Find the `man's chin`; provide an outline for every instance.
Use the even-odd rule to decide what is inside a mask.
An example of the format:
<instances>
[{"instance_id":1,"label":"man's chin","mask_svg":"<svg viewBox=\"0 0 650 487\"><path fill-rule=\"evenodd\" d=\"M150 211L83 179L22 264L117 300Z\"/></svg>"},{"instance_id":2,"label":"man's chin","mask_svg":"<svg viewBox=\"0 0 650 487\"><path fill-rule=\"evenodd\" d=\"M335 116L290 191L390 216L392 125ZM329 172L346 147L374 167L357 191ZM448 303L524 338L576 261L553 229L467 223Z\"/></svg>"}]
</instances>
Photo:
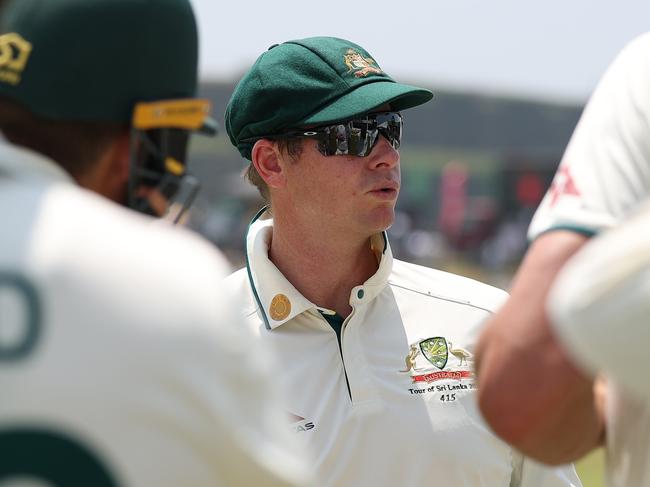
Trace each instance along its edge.
<instances>
[{"instance_id":1,"label":"man's chin","mask_svg":"<svg viewBox=\"0 0 650 487\"><path fill-rule=\"evenodd\" d=\"M374 229L373 234L385 231L391 227L394 222L395 218L395 214L394 207L382 207L376 209L372 214L369 219L369 227Z\"/></svg>"}]
</instances>

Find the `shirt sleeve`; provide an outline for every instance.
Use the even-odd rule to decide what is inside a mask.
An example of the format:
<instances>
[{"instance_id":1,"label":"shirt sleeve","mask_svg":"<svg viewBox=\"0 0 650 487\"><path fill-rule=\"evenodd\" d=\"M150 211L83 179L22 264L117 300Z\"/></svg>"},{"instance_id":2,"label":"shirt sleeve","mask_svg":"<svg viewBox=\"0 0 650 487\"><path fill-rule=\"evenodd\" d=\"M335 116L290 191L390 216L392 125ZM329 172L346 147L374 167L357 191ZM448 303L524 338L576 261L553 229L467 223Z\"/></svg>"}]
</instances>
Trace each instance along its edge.
<instances>
[{"instance_id":1,"label":"shirt sleeve","mask_svg":"<svg viewBox=\"0 0 650 487\"><path fill-rule=\"evenodd\" d=\"M553 229L568 229L591 235L612 226L638 205L650 192L650 59L650 33L638 37L623 49L602 77L586 107L568 145L552 184L546 194L531 223L528 234L531 240L546 231Z\"/></svg>"},{"instance_id":2,"label":"shirt sleeve","mask_svg":"<svg viewBox=\"0 0 650 487\"><path fill-rule=\"evenodd\" d=\"M616 381L650 399L650 384L646 377L649 364L647 345L650 341L650 327L647 320L650 315L650 204L645 204L640 212L618 227L589 242L567 265L560 274L549 295L547 309L557 335L578 363L592 373L603 371Z\"/></svg>"},{"instance_id":3,"label":"shirt sleeve","mask_svg":"<svg viewBox=\"0 0 650 487\"><path fill-rule=\"evenodd\" d=\"M555 467L544 465L515 452L513 455L513 460L514 468L512 477L510 487L582 487L582 483L578 477L573 464L569 464Z\"/></svg>"}]
</instances>

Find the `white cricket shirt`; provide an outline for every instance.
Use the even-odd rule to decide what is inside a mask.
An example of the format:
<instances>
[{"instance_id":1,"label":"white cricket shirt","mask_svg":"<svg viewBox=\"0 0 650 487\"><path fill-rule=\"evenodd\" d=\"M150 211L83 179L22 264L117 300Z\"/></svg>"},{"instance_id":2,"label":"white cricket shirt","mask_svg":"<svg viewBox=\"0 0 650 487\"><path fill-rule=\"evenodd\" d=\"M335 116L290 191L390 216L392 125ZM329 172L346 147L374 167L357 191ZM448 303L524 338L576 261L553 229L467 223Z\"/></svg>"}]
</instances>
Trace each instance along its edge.
<instances>
[{"instance_id":1,"label":"white cricket shirt","mask_svg":"<svg viewBox=\"0 0 650 487\"><path fill-rule=\"evenodd\" d=\"M650 193L650 99L650 32L638 38L624 48L603 76L589 101L571 138L552 184L535 215L529 229L529 236L531 240L543 232L553 229L568 229L591 235L616 224L638 206Z\"/></svg>"},{"instance_id":2,"label":"white cricket shirt","mask_svg":"<svg viewBox=\"0 0 650 487\"><path fill-rule=\"evenodd\" d=\"M650 194L650 32L634 40L624 48L604 74L586 107L566 150L552 185L535 215L529 229L529 236L532 240L541 233L555 229L567 229L591 235L616 225L636 210ZM610 402L607 412L608 479L610 487L635 486L650 486L648 454L650 450L650 406L641 404L617 386L610 388ZM614 347L627 333L624 323L617 318L609 324L605 333L603 320L585 323L586 311L576 312L576 307L584 306L602 318L612 316L608 309L619 309L623 302L604 301L593 308L586 304L593 298L583 295L579 297L571 291L578 301L570 306L564 298L561 305L569 308L562 312L559 305L551 304L551 315L562 317L556 325L559 336L578 360L592 364L606 340L611 339L613 357L601 357L597 369L607 373L625 367L626 359L616 360L625 352ZM604 276L592 275L591 279L612 285L609 278L622 271L622 263L612 263L613 268L604 268L604 261L595 260ZM589 287L591 283L582 283L579 288ZM625 296L622 301L626 302L633 296Z\"/></svg>"},{"instance_id":3,"label":"white cricket shirt","mask_svg":"<svg viewBox=\"0 0 650 487\"><path fill-rule=\"evenodd\" d=\"M206 242L184 231L150 224L150 220L77 187L57 165L32 151L0 144L0 474L0 483L36 481L38 485L80 485L98 487L289 485L304 478L285 431L278 426L284 418L265 368L268 362L232 316L221 285L226 263Z\"/></svg>"},{"instance_id":4,"label":"white cricket shirt","mask_svg":"<svg viewBox=\"0 0 650 487\"><path fill-rule=\"evenodd\" d=\"M288 398L289 427L311 457L311 464L318 480L327 486L416 486L433 484L459 487L558 486L580 486L572 467L546 468L520 456L490 432L480 416L475 398L472 368L474 342L483 321L507 296L501 290L458 276L394 260L384 233L371 239L380 263L377 273L350 293L352 313L343 323L340 343L334 330L321 313L333 313L310 302L293 287L268 258L268 248L272 233L272 220L255 219L247 235L247 267L226 278L228 288L247 299L243 310L250 328L266 346L277 350L281 365L273 373L282 379Z\"/></svg>"},{"instance_id":5,"label":"white cricket shirt","mask_svg":"<svg viewBox=\"0 0 650 487\"><path fill-rule=\"evenodd\" d=\"M612 389L607 406L610 414L607 436L610 486L650 486L650 383L648 379L650 332L648 321L650 314L650 206L646 205L643 212L590 242L565 266L551 290L547 307L556 331L578 362L593 373L604 372L612 381L607 385Z\"/></svg>"}]
</instances>

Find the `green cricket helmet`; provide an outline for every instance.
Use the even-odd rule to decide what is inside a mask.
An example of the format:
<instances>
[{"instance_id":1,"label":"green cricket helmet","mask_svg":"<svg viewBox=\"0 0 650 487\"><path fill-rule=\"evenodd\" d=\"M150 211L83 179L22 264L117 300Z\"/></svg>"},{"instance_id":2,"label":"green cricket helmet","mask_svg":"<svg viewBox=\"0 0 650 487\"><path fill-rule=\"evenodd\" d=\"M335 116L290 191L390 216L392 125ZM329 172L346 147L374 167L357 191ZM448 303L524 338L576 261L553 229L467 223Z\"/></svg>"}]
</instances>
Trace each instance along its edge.
<instances>
[{"instance_id":1,"label":"green cricket helmet","mask_svg":"<svg viewBox=\"0 0 650 487\"><path fill-rule=\"evenodd\" d=\"M185 183L197 184L186 171L186 158L189 133L195 131L216 135L216 124L210 117L211 106L207 100L196 99L198 50L198 38L194 13L188 0L9 0L3 8L0 29L0 96L15 100L40 117L56 120L124 123L132 128L132 152L128 203L132 208L151 214L153 210L144 199L138 196L138 189L144 186L157 189L171 201Z\"/></svg>"}]
</instances>

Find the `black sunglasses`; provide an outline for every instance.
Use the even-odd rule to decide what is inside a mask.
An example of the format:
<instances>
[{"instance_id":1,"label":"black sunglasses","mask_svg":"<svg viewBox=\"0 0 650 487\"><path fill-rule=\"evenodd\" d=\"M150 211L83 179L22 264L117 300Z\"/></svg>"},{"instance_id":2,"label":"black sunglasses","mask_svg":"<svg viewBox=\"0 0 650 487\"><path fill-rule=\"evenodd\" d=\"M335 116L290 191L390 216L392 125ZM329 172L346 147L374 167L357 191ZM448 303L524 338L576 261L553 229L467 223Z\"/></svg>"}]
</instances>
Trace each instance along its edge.
<instances>
[{"instance_id":1,"label":"black sunglasses","mask_svg":"<svg viewBox=\"0 0 650 487\"><path fill-rule=\"evenodd\" d=\"M403 123L403 116L398 112L380 112L363 115L362 117L323 126L286 132L286 133L254 138L257 140L264 138L287 138L300 137L315 138L318 142L318 151L325 156L346 155L365 157L369 155L376 144L380 135L384 136L394 149L399 149L401 140Z\"/></svg>"}]
</instances>

